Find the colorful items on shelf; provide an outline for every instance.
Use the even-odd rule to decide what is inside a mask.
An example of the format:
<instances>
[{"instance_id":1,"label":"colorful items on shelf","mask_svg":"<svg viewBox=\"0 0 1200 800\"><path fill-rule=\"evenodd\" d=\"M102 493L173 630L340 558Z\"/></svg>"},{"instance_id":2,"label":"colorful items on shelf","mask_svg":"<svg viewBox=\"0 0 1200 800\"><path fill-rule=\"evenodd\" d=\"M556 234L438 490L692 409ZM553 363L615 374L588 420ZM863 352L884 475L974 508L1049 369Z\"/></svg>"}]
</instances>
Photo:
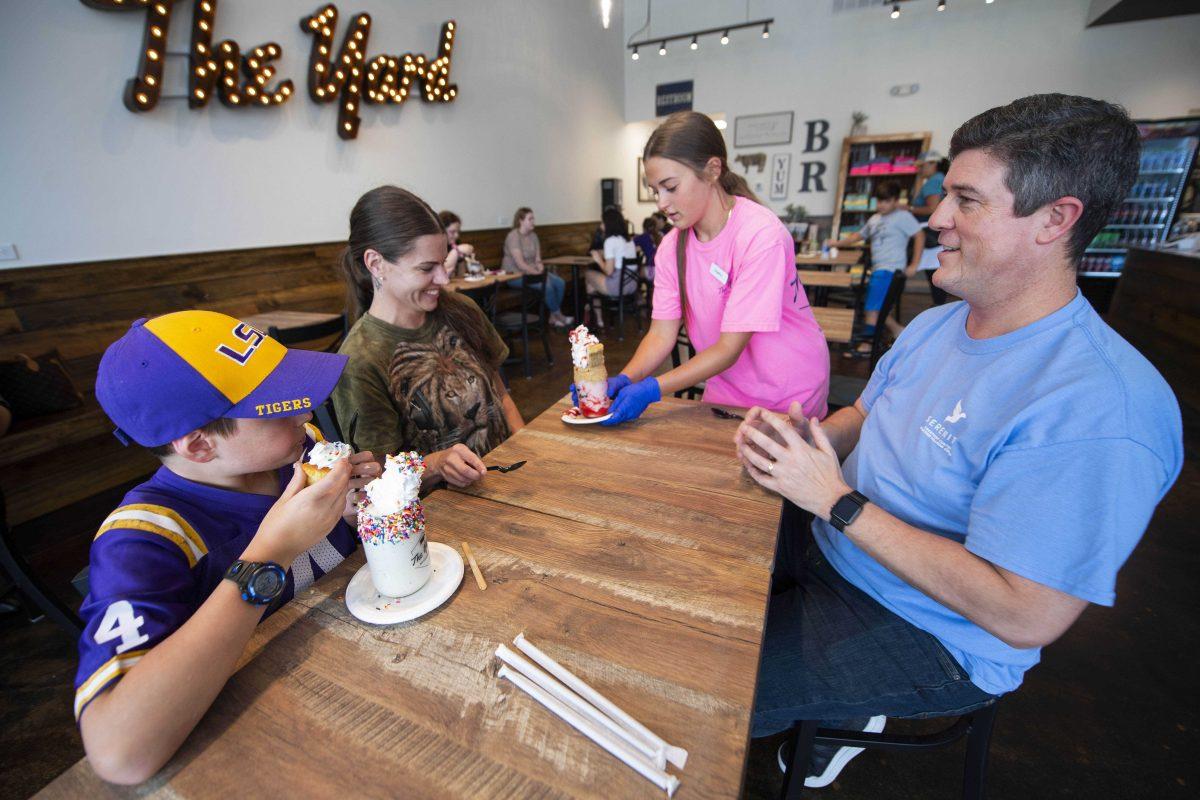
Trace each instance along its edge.
<instances>
[{"instance_id":1,"label":"colorful items on shelf","mask_svg":"<svg viewBox=\"0 0 1200 800\"><path fill-rule=\"evenodd\" d=\"M868 162L860 162L852 164L849 171L849 176L904 175L916 174L917 168L913 156L900 155L894 158L880 157L872 159Z\"/></svg>"}]
</instances>

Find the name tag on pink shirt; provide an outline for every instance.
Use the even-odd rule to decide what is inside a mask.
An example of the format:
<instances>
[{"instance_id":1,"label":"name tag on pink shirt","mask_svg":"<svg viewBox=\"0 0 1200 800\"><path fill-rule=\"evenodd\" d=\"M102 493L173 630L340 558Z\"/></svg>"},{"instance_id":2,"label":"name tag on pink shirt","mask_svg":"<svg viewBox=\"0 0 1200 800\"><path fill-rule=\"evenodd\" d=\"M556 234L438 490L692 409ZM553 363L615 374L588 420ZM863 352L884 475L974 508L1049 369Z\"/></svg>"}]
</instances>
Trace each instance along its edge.
<instances>
[{"instance_id":1,"label":"name tag on pink shirt","mask_svg":"<svg viewBox=\"0 0 1200 800\"><path fill-rule=\"evenodd\" d=\"M729 279L729 274L716 263L712 263L710 267L710 273L721 285L725 285Z\"/></svg>"}]
</instances>

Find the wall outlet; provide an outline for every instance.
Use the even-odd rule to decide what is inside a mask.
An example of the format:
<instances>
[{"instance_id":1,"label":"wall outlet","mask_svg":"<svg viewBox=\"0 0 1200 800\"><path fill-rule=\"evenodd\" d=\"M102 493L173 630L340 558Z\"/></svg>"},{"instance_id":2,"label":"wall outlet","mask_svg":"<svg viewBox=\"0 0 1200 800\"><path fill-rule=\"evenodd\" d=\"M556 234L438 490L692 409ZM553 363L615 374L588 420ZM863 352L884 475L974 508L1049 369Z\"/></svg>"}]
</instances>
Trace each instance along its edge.
<instances>
[{"instance_id":1,"label":"wall outlet","mask_svg":"<svg viewBox=\"0 0 1200 800\"><path fill-rule=\"evenodd\" d=\"M12 243L0 243L0 260L16 260L18 256L16 245Z\"/></svg>"}]
</instances>

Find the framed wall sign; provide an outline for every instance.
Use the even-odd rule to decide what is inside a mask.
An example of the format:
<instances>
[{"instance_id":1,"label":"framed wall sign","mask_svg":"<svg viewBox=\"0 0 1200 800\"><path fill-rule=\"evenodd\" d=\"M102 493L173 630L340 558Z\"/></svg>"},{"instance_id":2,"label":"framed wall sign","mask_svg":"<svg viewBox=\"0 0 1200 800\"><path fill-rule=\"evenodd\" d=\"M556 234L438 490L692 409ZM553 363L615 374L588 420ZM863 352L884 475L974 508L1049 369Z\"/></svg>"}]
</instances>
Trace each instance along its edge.
<instances>
[{"instance_id":1,"label":"framed wall sign","mask_svg":"<svg viewBox=\"0 0 1200 800\"><path fill-rule=\"evenodd\" d=\"M750 115L736 117L734 124L734 147L744 147L774 145L786 145L791 144L794 113L789 111L769 114Z\"/></svg>"},{"instance_id":2,"label":"framed wall sign","mask_svg":"<svg viewBox=\"0 0 1200 800\"><path fill-rule=\"evenodd\" d=\"M772 155L771 160L770 187L769 200L783 200L787 199L788 186L790 181L790 169L791 153L777 153Z\"/></svg>"},{"instance_id":3,"label":"framed wall sign","mask_svg":"<svg viewBox=\"0 0 1200 800\"><path fill-rule=\"evenodd\" d=\"M656 117L663 117L678 111L691 111L693 106L694 82L690 80L656 85L655 102Z\"/></svg>"},{"instance_id":4,"label":"framed wall sign","mask_svg":"<svg viewBox=\"0 0 1200 800\"><path fill-rule=\"evenodd\" d=\"M639 203L654 203L655 199L647 178L642 157L637 157L637 198Z\"/></svg>"}]
</instances>

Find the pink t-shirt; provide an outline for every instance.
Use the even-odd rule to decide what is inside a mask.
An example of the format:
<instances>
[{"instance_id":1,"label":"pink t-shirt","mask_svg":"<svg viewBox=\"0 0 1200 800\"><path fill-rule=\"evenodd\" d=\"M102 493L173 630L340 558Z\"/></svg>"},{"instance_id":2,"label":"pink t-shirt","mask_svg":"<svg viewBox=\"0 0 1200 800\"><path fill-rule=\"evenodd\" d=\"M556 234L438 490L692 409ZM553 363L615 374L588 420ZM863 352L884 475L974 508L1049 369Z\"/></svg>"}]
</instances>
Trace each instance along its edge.
<instances>
[{"instance_id":1,"label":"pink t-shirt","mask_svg":"<svg viewBox=\"0 0 1200 800\"><path fill-rule=\"evenodd\" d=\"M686 272L687 300L686 328L697 352L714 345L722 332L753 332L747 345L734 365L706 381L705 402L746 407L757 405L784 412L794 400L800 402L806 415L824 418L827 412L830 367L828 346L797 277L792 237L774 213L753 201L737 197L728 223L712 241L701 243L693 233L688 240ZM655 257L656 272L653 299L653 319L675 320L680 318L677 257L678 229L663 238Z\"/></svg>"}]
</instances>

